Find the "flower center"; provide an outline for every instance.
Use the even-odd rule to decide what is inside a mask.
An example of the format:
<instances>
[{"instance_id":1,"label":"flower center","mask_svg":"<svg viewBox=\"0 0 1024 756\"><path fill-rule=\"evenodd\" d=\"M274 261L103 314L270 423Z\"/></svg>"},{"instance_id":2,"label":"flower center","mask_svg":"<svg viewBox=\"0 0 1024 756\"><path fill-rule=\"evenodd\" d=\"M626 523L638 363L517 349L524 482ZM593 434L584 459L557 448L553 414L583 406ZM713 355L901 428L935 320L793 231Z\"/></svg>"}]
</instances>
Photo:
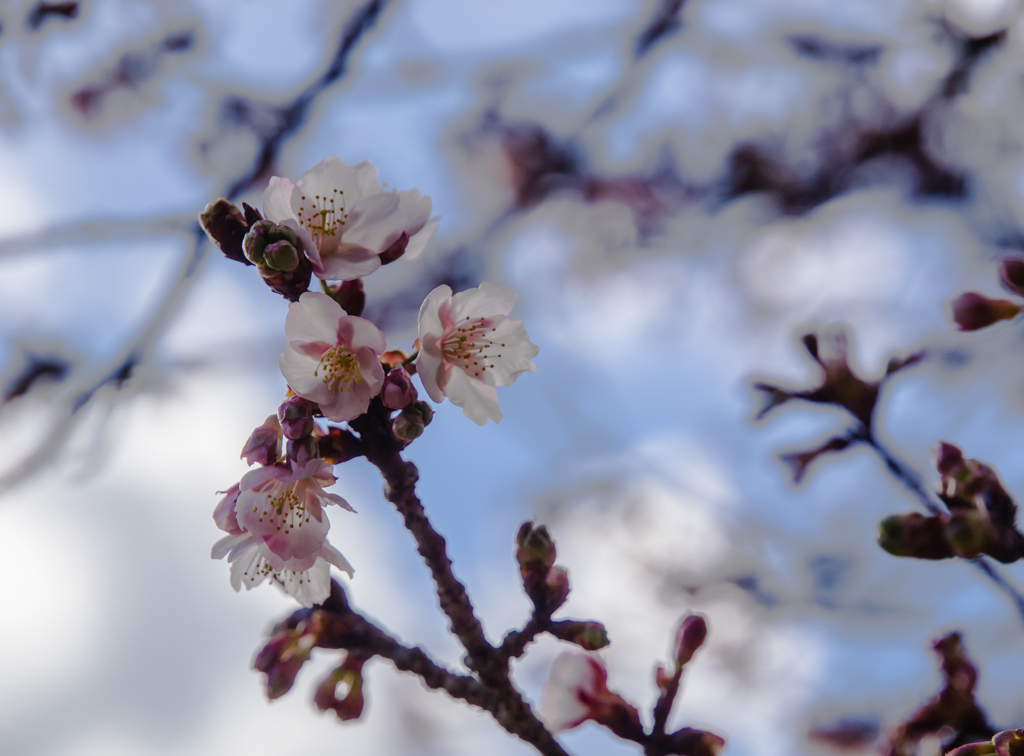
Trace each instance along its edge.
<instances>
[{"instance_id":1,"label":"flower center","mask_svg":"<svg viewBox=\"0 0 1024 756\"><path fill-rule=\"evenodd\" d=\"M343 190L333 189L330 195L314 195L313 200L308 200L306 195L301 195L301 204L297 211L297 218L300 224L306 227L310 233L317 247L320 248L325 238L340 235L340 230L346 223L348 215L344 206Z\"/></svg>"},{"instance_id":2,"label":"flower center","mask_svg":"<svg viewBox=\"0 0 1024 756\"><path fill-rule=\"evenodd\" d=\"M481 379L486 370L495 368L491 360L502 357L500 350L506 344L493 341L489 335L497 330L491 326L491 321L482 317L474 319L467 316L441 342L440 347L447 361L455 365L474 378Z\"/></svg>"},{"instance_id":3,"label":"flower center","mask_svg":"<svg viewBox=\"0 0 1024 756\"><path fill-rule=\"evenodd\" d=\"M282 486L279 491L265 502L259 521L263 523L265 519L279 531L283 530L286 536L293 530L299 528L310 519L304 501L295 494L296 483L289 486ZM259 508L258 504L252 508L254 514Z\"/></svg>"},{"instance_id":4,"label":"flower center","mask_svg":"<svg viewBox=\"0 0 1024 756\"><path fill-rule=\"evenodd\" d=\"M336 345L327 350L321 357L318 365L314 372L314 377L321 377L322 382L332 391L336 390L342 392L349 389L353 383L357 384L363 381L356 356L341 345Z\"/></svg>"}]
</instances>

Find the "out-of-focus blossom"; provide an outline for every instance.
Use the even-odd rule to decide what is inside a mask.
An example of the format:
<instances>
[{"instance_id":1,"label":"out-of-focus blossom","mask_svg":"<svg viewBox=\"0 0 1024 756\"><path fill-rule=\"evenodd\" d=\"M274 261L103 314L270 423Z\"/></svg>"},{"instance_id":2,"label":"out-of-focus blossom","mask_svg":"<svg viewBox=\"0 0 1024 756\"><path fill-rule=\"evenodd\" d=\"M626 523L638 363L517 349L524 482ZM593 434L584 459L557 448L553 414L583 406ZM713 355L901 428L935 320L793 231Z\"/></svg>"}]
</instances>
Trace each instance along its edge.
<instances>
[{"instance_id":1,"label":"out-of-focus blossom","mask_svg":"<svg viewBox=\"0 0 1024 756\"><path fill-rule=\"evenodd\" d=\"M382 190L376 168L366 160L352 167L332 155L305 173L294 184L286 178L272 176L263 197L263 212L269 220L292 227L299 236L318 277L327 280L349 280L370 274L381 265L381 253L390 251L392 257L406 250L411 255L419 254L434 232L434 224L428 224L432 202L415 189L403 192ZM402 247L401 251L391 251L396 244Z\"/></svg>"},{"instance_id":2,"label":"out-of-focus blossom","mask_svg":"<svg viewBox=\"0 0 1024 756\"><path fill-rule=\"evenodd\" d=\"M454 294L448 285L439 286L428 295L420 308L418 324L421 350L416 362L417 371L429 396L438 403L447 396L452 403L463 408L464 415L483 426L489 418L498 423L503 416L499 408L495 387L511 385L523 371L536 372L532 359L540 349L530 341L522 322L507 317L517 299L514 291L498 283L485 282L479 287Z\"/></svg>"},{"instance_id":3,"label":"out-of-focus blossom","mask_svg":"<svg viewBox=\"0 0 1024 756\"><path fill-rule=\"evenodd\" d=\"M602 661L596 657L576 652L564 652L554 660L550 676L546 684L539 712L540 719L553 732L571 729L590 718L607 727L621 737L632 739L642 736L643 730L637 710L620 696L607 689L607 671Z\"/></svg>"},{"instance_id":4,"label":"out-of-focus blossom","mask_svg":"<svg viewBox=\"0 0 1024 756\"><path fill-rule=\"evenodd\" d=\"M354 512L342 497L325 492L322 488L335 482L328 463L314 458L298 469L277 465L258 468L247 473L238 484L227 491L214 513L215 523L229 535L214 544L211 556L216 559L227 557L231 567L231 585L238 591L243 584L250 589L270 577L304 605L311 606L326 599L330 589L329 566L334 565L351 576L354 571L344 556L325 539L330 525L323 507L332 503Z\"/></svg>"},{"instance_id":5,"label":"out-of-focus blossom","mask_svg":"<svg viewBox=\"0 0 1024 756\"><path fill-rule=\"evenodd\" d=\"M285 324L287 347L280 359L280 369L292 390L298 395L318 404L325 417L336 422L352 420L365 412L372 398L380 392L385 375L378 358L385 348L385 337L370 321L349 315L328 295L316 292L306 292L289 309Z\"/></svg>"},{"instance_id":6,"label":"out-of-focus blossom","mask_svg":"<svg viewBox=\"0 0 1024 756\"><path fill-rule=\"evenodd\" d=\"M265 466L275 463L280 457L282 429L276 416L272 415L267 417L263 424L254 430L246 442L240 456L250 465L257 463Z\"/></svg>"}]
</instances>

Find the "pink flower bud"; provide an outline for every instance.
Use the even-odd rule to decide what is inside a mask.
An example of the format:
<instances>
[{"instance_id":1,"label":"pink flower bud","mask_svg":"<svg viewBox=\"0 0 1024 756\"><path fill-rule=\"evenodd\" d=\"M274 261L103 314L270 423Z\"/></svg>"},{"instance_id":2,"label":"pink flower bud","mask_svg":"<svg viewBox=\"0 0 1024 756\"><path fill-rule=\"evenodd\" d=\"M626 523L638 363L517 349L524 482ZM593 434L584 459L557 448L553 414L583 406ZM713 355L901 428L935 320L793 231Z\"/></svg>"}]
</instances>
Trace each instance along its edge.
<instances>
[{"instance_id":1,"label":"pink flower bud","mask_svg":"<svg viewBox=\"0 0 1024 756\"><path fill-rule=\"evenodd\" d=\"M255 463L266 466L277 462L280 456L281 446L281 427L274 415L268 417L263 424L254 430L248 439L240 455L250 466Z\"/></svg>"},{"instance_id":2,"label":"pink flower bud","mask_svg":"<svg viewBox=\"0 0 1024 756\"><path fill-rule=\"evenodd\" d=\"M313 405L309 400L297 395L285 400L278 408L277 417L280 421L280 427L285 437L292 440L301 440L312 433L314 426L312 415Z\"/></svg>"},{"instance_id":3,"label":"pink flower bud","mask_svg":"<svg viewBox=\"0 0 1024 756\"><path fill-rule=\"evenodd\" d=\"M683 620L677 633L675 642L676 652L676 662L680 667L690 661L695 653L703 644L707 636L707 626L705 618L699 614L691 614Z\"/></svg>"},{"instance_id":4,"label":"pink flower bud","mask_svg":"<svg viewBox=\"0 0 1024 756\"><path fill-rule=\"evenodd\" d=\"M417 400L417 392L407 371L402 367L397 367L390 370L385 377L381 395L382 401L388 408L398 410L403 409Z\"/></svg>"},{"instance_id":5,"label":"pink flower bud","mask_svg":"<svg viewBox=\"0 0 1024 756\"><path fill-rule=\"evenodd\" d=\"M570 587L567 569L555 565L549 572L544 582L545 596L545 610L552 613L564 604L570 591ZM602 646L598 646L589 650L595 650Z\"/></svg>"},{"instance_id":6,"label":"pink flower bud","mask_svg":"<svg viewBox=\"0 0 1024 756\"><path fill-rule=\"evenodd\" d=\"M1016 317L1021 311L1022 307L1007 300L991 299L975 292L968 292L955 299L952 303L952 313L953 319L961 331L973 331L987 327L1001 320L1007 320Z\"/></svg>"}]
</instances>

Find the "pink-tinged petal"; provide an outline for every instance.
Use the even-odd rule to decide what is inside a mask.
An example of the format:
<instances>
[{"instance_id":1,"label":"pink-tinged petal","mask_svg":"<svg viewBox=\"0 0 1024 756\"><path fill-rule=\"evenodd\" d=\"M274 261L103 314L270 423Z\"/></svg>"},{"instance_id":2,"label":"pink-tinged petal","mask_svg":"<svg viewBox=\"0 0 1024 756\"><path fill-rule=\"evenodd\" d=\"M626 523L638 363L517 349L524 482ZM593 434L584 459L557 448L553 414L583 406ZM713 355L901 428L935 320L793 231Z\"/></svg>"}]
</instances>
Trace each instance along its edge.
<instances>
[{"instance_id":1,"label":"pink-tinged petal","mask_svg":"<svg viewBox=\"0 0 1024 756\"><path fill-rule=\"evenodd\" d=\"M351 280L369 275L381 267L380 259L376 251L357 245L348 244L343 241L337 249L329 253L321 255L321 261L319 266L314 266L314 275L323 280Z\"/></svg>"},{"instance_id":2,"label":"pink-tinged petal","mask_svg":"<svg viewBox=\"0 0 1024 756\"><path fill-rule=\"evenodd\" d=\"M356 350L356 357L363 382L368 389L370 398L377 395L380 391L383 385L385 374L379 359L380 354L383 350L376 349L375 346L363 346Z\"/></svg>"},{"instance_id":3,"label":"pink-tinged petal","mask_svg":"<svg viewBox=\"0 0 1024 756\"><path fill-rule=\"evenodd\" d=\"M352 182L352 190L347 190L353 193L352 201L356 202L364 197L375 194L381 191L377 168L369 160L364 160L350 168L346 180Z\"/></svg>"},{"instance_id":4,"label":"pink-tinged petal","mask_svg":"<svg viewBox=\"0 0 1024 756\"><path fill-rule=\"evenodd\" d=\"M334 504L346 510L354 513L356 511L341 495L325 492L321 496L321 504L325 504L329 503Z\"/></svg>"},{"instance_id":5,"label":"pink-tinged petal","mask_svg":"<svg viewBox=\"0 0 1024 756\"><path fill-rule=\"evenodd\" d=\"M253 527L246 527L253 533L263 536L267 546L278 556L285 560L306 558L316 553L323 543L330 526L328 518L324 517L319 521L303 508L295 508L290 510L285 506L279 515L276 510L269 506L255 513L263 521L253 523Z\"/></svg>"},{"instance_id":6,"label":"pink-tinged petal","mask_svg":"<svg viewBox=\"0 0 1024 756\"><path fill-rule=\"evenodd\" d=\"M293 470L291 475L284 479L288 481L295 481L305 478L310 478L316 481L320 486L325 487L334 484L337 479L333 474L333 465L322 459L315 458L307 461L303 466L293 466Z\"/></svg>"},{"instance_id":7,"label":"pink-tinged petal","mask_svg":"<svg viewBox=\"0 0 1024 756\"><path fill-rule=\"evenodd\" d=\"M271 177L262 199L264 217L276 223L282 223L295 217L291 204L291 198L294 186L290 180L280 177Z\"/></svg>"},{"instance_id":8,"label":"pink-tinged petal","mask_svg":"<svg viewBox=\"0 0 1024 756\"><path fill-rule=\"evenodd\" d=\"M328 598L330 591L329 563L322 559L317 559L313 566L303 572L286 572L278 576L286 593L294 598L297 602L306 607L312 607L323 602Z\"/></svg>"},{"instance_id":9,"label":"pink-tinged petal","mask_svg":"<svg viewBox=\"0 0 1024 756\"><path fill-rule=\"evenodd\" d=\"M415 260L423 253L432 240L438 228L437 218L433 218L419 231L410 237L403 256L407 260Z\"/></svg>"},{"instance_id":10,"label":"pink-tinged petal","mask_svg":"<svg viewBox=\"0 0 1024 756\"><path fill-rule=\"evenodd\" d=\"M468 377L461 369L455 369L449 373L447 385L445 391L448 398L453 404L462 408L464 415L479 425L484 426L489 418L497 423L504 417L499 408L496 392L494 387Z\"/></svg>"},{"instance_id":11,"label":"pink-tinged petal","mask_svg":"<svg viewBox=\"0 0 1024 756\"><path fill-rule=\"evenodd\" d=\"M484 351L486 369L479 378L489 385L498 386L510 386L522 372L536 372L536 367L531 358L538 354L539 348L531 342L522 322L500 315L490 319L491 331L485 335L491 344Z\"/></svg>"},{"instance_id":12,"label":"pink-tinged petal","mask_svg":"<svg viewBox=\"0 0 1024 756\"><path fill-rule=\"evenodd\" d=\"M344 346L353 351L366 347L370 348L377 355L381 354L386 348L385 338L382 332L370 321L363 318L352 316L346 316L338 320L335 342Z\"/></svg>"},{"instance_id":13,"label":"pink-tinged petal","mask_svg":"<svg viewBox=\"0 0 1024 756\"><path fill-rule=\"evenodd\" d=\"M227 490L223 492L225 495L218 503L213 513L213 518L218 528L232 535L236 535L242 532L238 524L235 512L235 507L240 491L239 484L235 484Z\"/></svg>"},{"instance_id":14,"label":"pink-tinged petal","mask_svg":"<svg viewBox=\"0 0 1024 756\"><path fill-rule=\"evenodd\" d=\"M495 315L507 315L511 310L516 302L517 296L513 290L498 283L492 282L484 282L477 288L469 289L454 295L452 299L451 314L453 321L458 322L466 318L491 317Z\"/></svg>"},{"instance_id":15,"label":"pink-tinged petal","mask_svg":"<svg viewBox=\"0 0 1024 756\"><path fill-rule=\"evenodd\" d=\"M325 542L320 555L328 562L347 574L350 578L354 576L354 569L345 557L335 548L330 543Z\"/></svg>"},{"instance_id":16,"label":"pink-tinged petal","mask_svg":"<svg viewBox=\"0 0 1024 756\"><path fill-rule=\"evenodd\" d=\"M315 374L319 367L319 361L311 358L289 345L279 359L279 368L287 383L296 394L317 403L330 397L333 393L323 381L321 376Z\"/></svg>"},{"instance_id":17,"label":"pink-tinged petal","mask_svg":"<svg viewBox=\"0 0 1024 756\"><path fill-rule=\"evenodd\" d=\"M241 479L239 485L241 493L240 498L248 492L259 489L268 482L280 480L288 476L290 472L289 468L273 465L275 466L265 466L248 471ZM236 513L239 507L236 503Z\"/></svg>"},{"instance_id":18,"label":"pink-tinged petal","mask_svg":"<svg viewBox=\"0 0 1024 756\"><path fill-rule=\"evenodd\" d=\"M444 333L446 324L442 311L449 309L452 296L452 289L445 284L437 287L428 294L421 305L418 316L418 334L421 342L427 334L440 338Z\"/></svg>"},{"instance_id":19,"label":"pink-tinged petal","mask_svg":"<svg viewBox=\"0 0 1024 756\"><path fill-rule=\"evenodd\" d=\"M237 555L230 565L230 583L236 592L244 585L246 589L250 589L262 583L268 573L257 568L263 560L257 542L251 542L247 549Z\"/></svg>"},{"instance_id":20,"label":"pink-tinged petal","mask_svg":"<svg viewBox=\"0 0 1024 756\"><path fill-rule=\"evenodd\" d=\"M444 398L444 388L447 384L449 367L444 361L437 345L436 337L432 335L421 337L421 345L420 352L415 362L417 373L426 392L431 399L436 402L442 402Z\"/></svg>"},{"instance_id":21,"label":"pink-tinged petal","mask_svg":"<svg viewBox=\"0 0 1024 756\"><path fill-rule=\"evenodd\" d=\"M386 192L365 199L354 208L349 218L351 225L346 227L344 237L345 241L358 244L379 252L384 251L404 233L411 236L422 229L429 217L430 203L429 198L419 197L419 192Z\"/></svg>"},{"instance_id":22,"label":"pink-tinged petal","mask_svg":"<svg viewBox=\"0 0 1024 756\"><path fill-rule=\"evenodd\" d=\"M211 549L211 558L217 560L223 559L226 556L241 544L254 542L254 538L251 534L239 531L239 533L227 536L218 540Z\"/></svg>"},{"instance_id":23,"label":"pink-tinged petal","mask_svg":"<svg viewBox=\"0 0 1024 756\"><path fill-rule=\"evenodd\" d=\"M347 422L365 413L372 397L367 393L357 392L351 388L341 392L331 392L331 399L318 402L325 417L334 422Z\"/></svg>"},{"instance_id":24,"label":"pink-tinged petal","mask_svg":"<svg viewBox=\"0 0 1024 756\"><path fill-rule=\"evenodd\" d=\"M337 325L340 319L346 314L339 304L329 296L320 292L304 292L298 302L290 304L285 321L285 334L287 341L322 342L335 343Z\"/></svg>"}]
</instances>

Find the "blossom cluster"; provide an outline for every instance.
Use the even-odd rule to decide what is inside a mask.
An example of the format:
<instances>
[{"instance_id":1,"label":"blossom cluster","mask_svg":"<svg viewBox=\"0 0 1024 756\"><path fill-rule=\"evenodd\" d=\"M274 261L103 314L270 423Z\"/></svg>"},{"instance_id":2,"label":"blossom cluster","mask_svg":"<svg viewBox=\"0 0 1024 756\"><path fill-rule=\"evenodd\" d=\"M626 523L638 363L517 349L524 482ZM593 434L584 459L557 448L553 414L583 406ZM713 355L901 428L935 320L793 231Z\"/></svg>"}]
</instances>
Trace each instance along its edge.
<instances>
[{"instance_id":1,"label":"blossom cluster","mask_svg":"<svg viewBox=\"0 0 1024 756\"><path fill-rule=\"evenodd\" d=\"M360 279L388 263L421 255L437 229L429 198L416 191L383 190L375 167L366 161L350 167L333 155L303 174L294 184L286 178L272 177L263 196L262 213L244 202L242 211L224 199L210 204L199 218L205 230L228 257L255 267L268 286L292 301L284 323L286 347L278 363L289 390L283 404L248 438L241 455L253 468L225 493L214 512L215 524L227 534L213 546L212 557L228 559L232 586L252 588L269 578L306 607L322 602L329 594L331 565L351 576L354 568L328 540L330 508L355 512L345 499L326 490L336 482L332 467L359 454L360 440L347 425L367 413L375 401L388 413L394 438L404 445L422 434L434 411L419 398L411 377L418 375L424 391L435 403L448 399L479 425L502 420L495 388L512 384L521 373L537 370L532 360L538 352L520 321L508 317L517 297L513 291L493 281L455 294L448 285L437 286L425 299L418 314L418 352L388 350L385 336L373 322L361 316L365 299ZM319 279L322 291L308 291L313 279Z\"/></svg>"}]
</instances>

